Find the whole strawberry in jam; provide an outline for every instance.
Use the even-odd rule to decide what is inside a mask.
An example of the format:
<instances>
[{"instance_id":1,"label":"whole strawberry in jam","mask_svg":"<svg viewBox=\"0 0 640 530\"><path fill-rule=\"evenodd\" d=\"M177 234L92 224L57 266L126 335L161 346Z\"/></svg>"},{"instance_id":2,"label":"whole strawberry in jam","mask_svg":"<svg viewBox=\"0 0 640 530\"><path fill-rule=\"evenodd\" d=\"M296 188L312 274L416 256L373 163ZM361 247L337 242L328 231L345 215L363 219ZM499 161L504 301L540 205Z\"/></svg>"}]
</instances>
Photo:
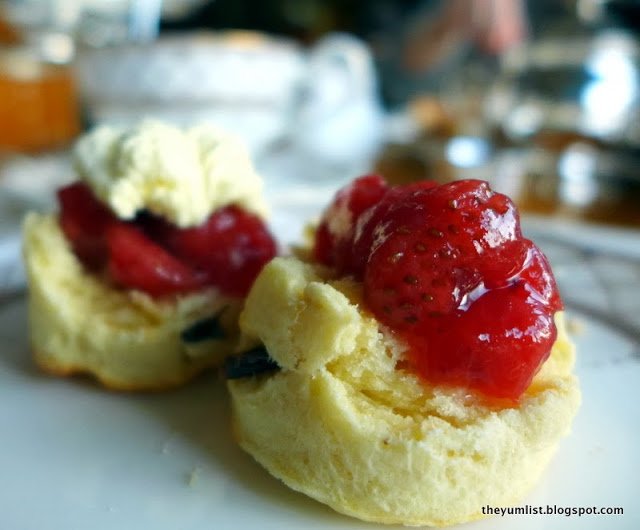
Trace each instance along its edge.
<instances>
[{"instance_id":1,"label":"whole strawberry in jam","mask_svg":"<svg viewBox=\"0 0 640 530\"><path fill-rule=\"evenodd\" d=\"M380 217L395 203L418 189L424 189L437 185L430 180L400 187L389 187L380 175L368 175L356 179L350 184L338 191L334 200L325 211L317 231L314 249L315 260L335 268L342 274L353 274L359 277L363 272L366 259L373 241L374 229Z\"/></svg>"},{"instance_id":2,"label":"whole strawberry in jam","mask_svg":"<svg viewBox=\"0 0 640 530\"><path fill-rule=\"evenodd\" d=\"M139 214L134 221L121 221L95 197L90 189L84 183L76 183L59 190L58 196L60 204L60 225L75 254L86 267L93 271L106 271L106 275L119 287L141 290L155 297L191 292L207 286L216 286L225 294L232 296L245 296L260 270L277 253L276 243L260 218L233 205L217 210L201 226L190 228L177 228L160 218L147 213Z\"/></svg>"},{"instance_id":3,"label":"whole strawberry in jam","mask_svg":"<svg viewBox=\"0 0 640 530\"><path fill-rule=\"evenodd\" d=\"M533 243L522 236L517 210L509 198L491 190L485 181L464 180L438 186L432 183L388 188L379 200L361 211L352 222L348 267L342 267L341 273L350 274L363 281L365 303L378 319L399 335L409 345L409 360L414 369L432 383L465 386L492 397L517 399L528 386L540 366L548 356L556 336L553 314L562 307L553 276L545 257Z\"/></svg>"}]
</instances>

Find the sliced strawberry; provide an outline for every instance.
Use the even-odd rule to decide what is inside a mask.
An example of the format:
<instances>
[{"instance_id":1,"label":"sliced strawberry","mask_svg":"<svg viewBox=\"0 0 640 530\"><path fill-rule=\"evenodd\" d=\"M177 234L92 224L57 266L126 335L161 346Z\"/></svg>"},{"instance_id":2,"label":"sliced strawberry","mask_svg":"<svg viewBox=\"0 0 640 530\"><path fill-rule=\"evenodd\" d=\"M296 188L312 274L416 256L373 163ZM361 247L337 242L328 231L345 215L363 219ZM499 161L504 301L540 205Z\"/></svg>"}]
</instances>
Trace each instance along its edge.
<instances>
[{"instance_id":1,"label":"sliced strawberry","mask_svg":"<svg viewBox=\"0 0 640 530\"><path fill-rule=\"evenodd\" d=\"M216 211L202 226L186 229L165 227L160 236L163 245L176 256L207 277L207 282L218 287L227 294L234 296L245 296L264 265L276 255L277 248L275 241L260 218L236 206L229 206Z\"/></svg>"},{"instance_id":2,"label":"sliced strawberry","mask_svg":"<svg viewBox=\"0 0 640 530\"><path fill-rule=\"evenodd\" d=\"M205 278L186 265L149 239L137 228L130 223L118 222L109 226L106 233L106 238L109 256L107 266L107 271L110 277L117 285L127 288L139 289L153 296L162 296L193 291L205 285Z\"/></svg>"},{"instance_id":3,"label":"sliced strawberry","mask_svg":"<svg viewBox=\"0 0 640 530\"><path fill-rule=\"evenodd\" d=\"M141 289L154 297L190 291L206 285L214 285L230 296L245 296L260 270L276 253L276 243L260 218L233 205L216 211L202 226L189 229L179 229L161 218L141 211L133 222L119 221L108 208L97 200L86 184L76 183L59 190L58 194L60 205L60 224L75 253L85 266L96 272L106 268L108 275L119 287Z\"/></svg>"},{"instance_id":4,"label":"sliced strawberry","mask_svg":"<svg viewBox=\"0 0 640 530\"><path fill-rule=\"evenodd\" d=\"M94 270L100 269L107 257L107 249L104 234L107 226L116 221L116 217L112 214L110 210L97 200L90 189L86 184L78 182L60 189L57 194L60 205L60 224L64 234L70 243L76 255L87 268Z\"/></svg>"}]
</instances>

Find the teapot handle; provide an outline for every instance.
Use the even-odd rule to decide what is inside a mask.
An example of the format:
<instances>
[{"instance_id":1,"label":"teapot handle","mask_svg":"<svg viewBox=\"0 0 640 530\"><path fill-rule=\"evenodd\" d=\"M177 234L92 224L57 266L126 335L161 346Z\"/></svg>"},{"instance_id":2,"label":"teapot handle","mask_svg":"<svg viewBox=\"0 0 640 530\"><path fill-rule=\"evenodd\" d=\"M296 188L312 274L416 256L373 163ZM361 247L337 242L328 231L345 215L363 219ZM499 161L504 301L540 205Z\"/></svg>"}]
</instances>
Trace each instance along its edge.
<instances>
[{"instance_id":1,"label":"teapot handle","mask_svg":"<svg viewBox=\"0 0 640 530\"><path fill-rule=\"evenodd\" d=\"M346 33L331 33L322 38L312 47L308 53L307 100L304 105L306 113L325 117L342 111L348 104L359 101L377 99L377 79L371 54L366 44L356 37Z\"/></svg>"},{"instance_id":2,"label":"teapot handle","mask_svg":"<svg viewBox=\"0 0 640 530\"><path fill-rule=\"evenodd\" d=\"M322 63L331 63L335 65L341 65L350 76L352 86L357 88L361 94L369 94L376 89L377 81L370 50L362 40L350 34L337 32L328 34L319 40L311 49L309 59L311 68Z\"/></svg>"}]
</instances>

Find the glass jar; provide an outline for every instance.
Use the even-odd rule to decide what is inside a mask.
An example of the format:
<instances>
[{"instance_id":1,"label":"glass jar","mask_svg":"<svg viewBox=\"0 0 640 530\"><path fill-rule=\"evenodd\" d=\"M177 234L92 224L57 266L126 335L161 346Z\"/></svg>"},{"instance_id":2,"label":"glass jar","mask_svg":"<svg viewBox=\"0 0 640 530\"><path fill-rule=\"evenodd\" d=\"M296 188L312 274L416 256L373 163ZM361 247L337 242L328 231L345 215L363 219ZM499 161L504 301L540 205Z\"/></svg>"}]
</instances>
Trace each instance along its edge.
<instances>
[{"instance_id":1,"label":"glass jar","mask_svg":"<svg viewBox=\"0 0 640 530\"><path fill-rule=\"evenodd\" d=\"M8 152L31 153L59 148L68 145L80 131L80 117L77 93L72 70L68 65L60 65L48 63L41 60L36 52L28 47L11 47L0 50L0 151Z\"/></svg>"}]
</instances>

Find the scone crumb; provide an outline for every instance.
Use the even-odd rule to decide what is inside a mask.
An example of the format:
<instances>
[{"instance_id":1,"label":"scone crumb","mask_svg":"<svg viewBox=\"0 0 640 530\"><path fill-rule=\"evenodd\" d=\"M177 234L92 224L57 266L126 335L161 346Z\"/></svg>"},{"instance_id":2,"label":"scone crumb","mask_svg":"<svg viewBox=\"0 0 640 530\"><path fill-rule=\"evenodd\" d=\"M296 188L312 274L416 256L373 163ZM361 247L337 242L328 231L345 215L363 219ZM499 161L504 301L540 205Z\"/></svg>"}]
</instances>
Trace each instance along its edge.
<instances>
[{"instance_id":1,"label":"scone crumb","mask_svg":"<svg viewBox=\"0 0 640 530\"><path fill-rule=\"evenodd\" d=\"M581 335L585 332L586 326L583 320L574 316L566 319L567 329L568 333L573 336L577 336Z\"/></svg>"},{"instance_id":2,"label":"scone crumb","mask_svg":"<svg viewBox=\"0 0 640 530\"><path fill-rule=\"evenodd\" d=\"M190 472L186 474L186 482L187 486L191 488L195 486L199 479L201 471L201 469L199 466L195 466Z\"/></svg>"},{"instance_id":3,"label":"scone crumb","mask_svg":"<svg viewBox=\"0 0 640 530\"><path fill-rule=\"evenodd\" d=\"M163 443L161 450L161 453L164 455L169 455L171 454L170 443L171 440L169 439Z\"/></svg>"}]
</instances>

